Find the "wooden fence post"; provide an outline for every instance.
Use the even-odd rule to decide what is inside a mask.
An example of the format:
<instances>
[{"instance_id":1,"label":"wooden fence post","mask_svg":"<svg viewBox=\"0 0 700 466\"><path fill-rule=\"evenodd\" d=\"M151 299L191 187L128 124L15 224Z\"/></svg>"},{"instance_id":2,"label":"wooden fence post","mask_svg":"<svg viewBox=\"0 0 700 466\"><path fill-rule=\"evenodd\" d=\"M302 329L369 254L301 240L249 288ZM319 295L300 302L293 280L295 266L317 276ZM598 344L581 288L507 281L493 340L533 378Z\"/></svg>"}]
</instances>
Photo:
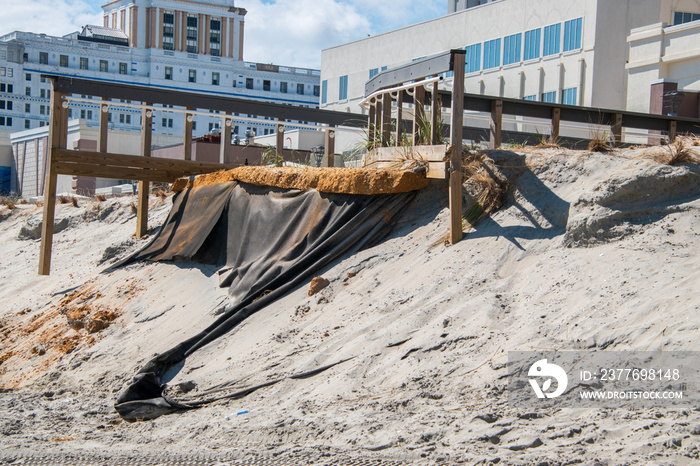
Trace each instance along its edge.
<instances>
[{"instance_id":1,"label":"wooden fence post","mask_svg":"<svg viewBox=\"0 0 700 466\"><path fill-rule=\"evenodd\" d=\"M438 131L439 127L438 123L440 118L440 106L438 90L438 82L434 82L432 86L431 99L431 144L435 145L439 144L441 135Z\"/></svg>"},{"instance_id":2,"label":"wooden fence post","mask_svg":"<svg viewBox=\"0 0 700 466\"><path fill-rule=\"evenodd\" d=\"M560 132L560 124L561 108L553 108L552 111L551 135L551 143L556 145L558 143Z\"/></svg>"},{"instance_id":3,"label":"wooden fence post","mask_svg":"<svg viewBox=\"0 0 700 466\"><path fill-rule=\"evenodd\" d=\"M100 115L99 128L98 143L97 148L98 152L104 153L108 153L108 148L107 144L108 140L109 107L105 102L109 100L108 98L102 97L103 102L100 108Z\"/></svg>"},{"instance_id":4,"label":"wooden fence post","mask_svg":"<svg viewBox=\"0 0 700 466\"><path fill-rule=\"evenodd\" d=\"M146 181L138 181L137 219L136 235L139 239L147 234L148 226L148 204L150 189L150 182ZM152 135L152 118L153 110L148 107L152 103L143 103L146 107L142 109L141 118L142 125L141 128L141 156L146 157L151 157Z\"/></svg>"},{"instance_id":5,"label":"wooden fence post","mask_svg":"<svg viewBox=\"0 0 700 466\"><path fill-rule=\"evenodd\" d=\"M220 146L219 163L226 164L230 162L231 143L233 120L230 118L231 112L226 112L227 117L224 118L220 136Z\"/></svg>"},{"instance_id":6,"label":"wooden fence post","mask_svg":"<svg viewBox=\"0 0 700 466\"><path fill-rule=\"evenodd\" d=\"M414 107L413 130L412 142L414 146L419 144L420 140L419 135L421 128L425 128L425 110L424 106L425 98L425 89L422 85L418 85L414 90Z\"/></svg>"},{"instance_id":7,"label":"wooden fence post","mask_svg":"<svg viewBox=\"0 0 700 466\"><path fill-rule=\"evenodd\" d=\"M451 146L450 161L449 194L450 220L450 244L455 244L461 240L463 235L462 224L462 172L461 168L462 154L463 117L464 95L465 53L455 53L454 60L452 103L452 110L450 142Z\"/></svg>"},{"instance_id":8,"label":"wooden fence post","mask_svg":"<svg viewBox=\"0 0 700 466\"><path fill-rule=\"evenodd\" d=\"M403 91L398 91L397 100L397 110L396 125L395 132L396 146L401 146L401 140L403 129Z\"/></svg>"},{"instance_id":9,"label":"wooden fence post","mask_svg":"<svg viewBox=\"0 0 700 466\"><path fill-rule=\"evenodd\" d=\"M373 142L375 137L376 131L375 123L376 115L376 105L372 102L369 109L368 116L368 142L373 146Z\"/></svg>"},{"instance_id":10,"label":"wooden fence post","mask_svg":"<svg viewBox=\"0 0 700 466\"><path fill-rule=\"evenodd\" d=\"M183 151L183 156L184 160L191 160L192 148L192 138L193 120L194 116L190 113L186 113L185 116L184 132ZM187 110L193 110L193 108L187 107Z\"/></svg>"},{"instance_id":11,"label":"wooden fence post","mask_svg":"<svg viewBox=\"0 0 700 466\"><path fill-rule=\"evenodd\" d=\"M68 119L68 105L63 106L65 93L56 92L53 80L50 104L51 112L51 117L49 129L49 142L46 153L48 159L44 192L44 205L41 242L38 271L39 275L46 275L50 274L56 195L57 175L55 165L55 151L59 149L65 149L67 145Z\"/></svg>"},{"instance_id":12,"label":"wooden fence post","mask_svg":"<svg viewBox=\"0 0 700 466\"><path fill-rule=\"evenodd\" d=\"M675 141L677 134L677 122L675 121L669 121L669 125L668 129L669 137L668 136L669 143L673 143Z\"/></svg>"},{"instance_id":13,"label":"wooden fence post","mask_svg":"<svg viewBox=\"0 0 700 466\"><path fill-rule=\"evenodd\" d=\"M493 100L491 106L492 109L491 113L490 136L490 149L495 149L500 148L502 139L502 114L503 104L502 100Z\"/></svg>"},{"instance_id":14,"label":"wooden fence post","mask_svg":"<svg viewBox=\"0 0 700 466\"><path fill-rule=\"evenodd\" d=\"M284 138L285 130L284 119L278 119L278 123L276 129L276 155L283 160L284 158Z\"/></svg>"},{"instance_id":15,"label":"wooden fence post","mask_svg":"<svg viewBox=\"0 0 700 466\"><path fill-rule=\"evenodd\" d=\"M325 130L324 151L325 149L324 158L325 163L321 164L325 167L334 167L335 149L335 137L336 133L332 124Z\"/></svg>"},{"instance_id":16,"label":"wooden fence post","mask_svg":"<svg viewBox=\"0 0 700 466\"><path fill-rule=\"evenodd\" d=\"M622 114L618 113L613 113L613 120L611 126L611 130L613 138L614 143L614 147L620 147L622 140Z\"/></svg>"},{"instance_id":17,"label":"wooden fence post","mask_svg":"<svg viewBox=\"0 0 700 466\"><path fill-rule=\"evenodd\" d=\"M391 121L392 99L390 93L385 93L383 96L382 112L381 119L381 146L385 147L389 146L391 134Z\"/></svg>"}]
</instances>

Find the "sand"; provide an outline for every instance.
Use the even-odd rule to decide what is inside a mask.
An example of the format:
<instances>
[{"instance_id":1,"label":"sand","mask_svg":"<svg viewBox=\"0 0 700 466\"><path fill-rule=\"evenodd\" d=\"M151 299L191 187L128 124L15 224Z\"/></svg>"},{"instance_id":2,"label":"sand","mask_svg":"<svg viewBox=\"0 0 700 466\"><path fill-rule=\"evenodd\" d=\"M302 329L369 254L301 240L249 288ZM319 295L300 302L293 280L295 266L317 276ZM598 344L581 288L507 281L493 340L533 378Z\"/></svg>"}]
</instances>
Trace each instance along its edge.
<instances>
[{"instance_id":1,"label":"sand","mask_svg":"<svg viewBox=\"0 0 700 466\"><path fill-rule=\"evenodd\" d=\"M231 170L198 176L193 179L187 178L178 179L171 188L174 193L188 188L229 181L238 181L259 186L272 186L287 189L314 189L326 193L355 194L365 195L402 193L422 189L428 185L428 181L423 173L406 170L385 170L341 168L275 167L256 167L251 166L235 168Z\"/></svg>"},{"instance_id":2,"label":"sand","mask_svg":"<svg viewBox=\"0 0 700 466\"><path fill-rule=\"evenodd\" d=\"M137 263L102 276L98 272L111 261L139 246L131 237L136 224L127 199L118 200L106 217L93 216L91 206L57 206L57 217L69 219L55 238L52 276L36 277L38 240L17 238L23 225L28 232L40 211L21 205L7 216L0 212L0 272L3 325L40 318L74 293L95 292L90 305L115 309L119 317L94 335L55 319L62 332L98 336L91 342L83 340L69 353L51 360L42 373L33 370L53 355L24 353L21 366L7 361L0 365L1 458L41 451L56 455L81 454L101 458L206 455L247 460L252 464L343 463L373 459L390 464L696 464L700 459L700 411L696 408L569 408L540 415L511 409L505 389L507 351L542 348L628 350L656 349L700 351L700 168L696 165L665 165L644 157L645 149L603 154L550 149L488 153L513 184L503 206L468 232L463 241L448 248L438 241L448 229L447 192L438 183L421 192L397 230L381 244L344 259L317 273L330 284L309 297L311 280L191 357L169 382L170 392L179 399L217 387L233 390L282 377L283 381L236 400L220 401L200 409L133 424L123 423L112 409L115 395L143 362L213 322L226 297L213 268L189 263ZM169 200L152 199L149 226L157 226L167 213ZM288 376L345 360L314 376L294 379ZM99 264L107 248L109 261Z\"/></svg>"}]
</instances>

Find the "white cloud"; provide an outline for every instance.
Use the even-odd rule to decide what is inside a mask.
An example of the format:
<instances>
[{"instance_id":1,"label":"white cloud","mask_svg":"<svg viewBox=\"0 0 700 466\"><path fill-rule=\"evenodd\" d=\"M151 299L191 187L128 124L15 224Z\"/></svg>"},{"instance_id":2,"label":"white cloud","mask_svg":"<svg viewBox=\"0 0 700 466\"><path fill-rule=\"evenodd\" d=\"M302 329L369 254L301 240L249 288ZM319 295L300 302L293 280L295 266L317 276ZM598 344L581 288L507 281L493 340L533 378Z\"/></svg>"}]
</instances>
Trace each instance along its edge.
<instances>
[{"instance_id":1,"label":"white cloud","mask_svg":"<svg viewBox=\"0 0 700 466\"><path fill-rule=\"evenodd\" d=\"M17 31L33 32L59 36L80 30L85 24L102 24L102 18L101 9L95 7L83 0L28 0L16 1L5 1L0 10L0 26L2 34Z\"/></svg>"},{"instance_id":2,"label":"white cloud","mask_svg":"<svg viewBox=\"0 0 700 466\"><path fill-rule=\"evenodd\" d=\"M320 67L321 49L363 37L371 32L370 21L359 13L355 6L335 0L274 0L270 2L264 2L260 0L238 1L236 5L246 9L244 59L249 61L316 68Z\"/></svg>"}]
</instances>

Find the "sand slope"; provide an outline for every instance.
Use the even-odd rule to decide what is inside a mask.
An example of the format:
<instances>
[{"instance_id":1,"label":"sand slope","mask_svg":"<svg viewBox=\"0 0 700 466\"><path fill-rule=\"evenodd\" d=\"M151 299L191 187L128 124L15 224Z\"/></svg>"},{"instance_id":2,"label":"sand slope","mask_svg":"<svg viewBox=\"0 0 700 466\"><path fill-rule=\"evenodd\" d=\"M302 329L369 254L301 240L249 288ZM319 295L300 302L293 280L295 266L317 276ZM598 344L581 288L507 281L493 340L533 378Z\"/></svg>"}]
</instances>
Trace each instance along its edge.
<instances>
[{"instance_id":1,"label":"sand slope","mask_svg":"<svg viewBox=\"0 0 700 466\"><path fill-rule=\"evenodd\" d=\"M119 317L103 330L89 335L85 329L64 331L86 335L72 352L39 369L53 352L38 355L26 344L23 365L0 364L0 385L25 387L0 393L2 453L38 449L109 455L163 451L228 453L240 458L271 455L309 459L371 457L426 463L571 464L689 464L700 459L700 412L696 409L671 410L569 409L537 416L510 409L505 391L507 351L543 348L629 350L652 349L700 351L700 256L700 170L697 165L662 165L633 152L609 155L552 150L520 152L496 152L489 154L514 183L505 205L454 246L435 245L448 229L446 193L441 185L426 189L390 238L380 245L343 260L321 273L331 284L311 297L305 285L257 314L234 331L194 354L169 382L171 395L180 399L218 387L224 394L281 377L282 381L237 400L221 401L197 410L136 424L123 424L111 408L114 395L143 362L212 322L226 294L216 287L216 271L194 264L137 264L100 276L98 262L108 245L124 243L127 250L135 222L124 199L106 219L90 218L55 235L54 274L48 278L35 276L38 241L16 238L31 214L24 210L0 221L2 328L25 328L30 319L59 308L50 325L62 326L61 302L72 293L86 293L92 306L118 310ZM167 214L167 201L153 200L152 226ZM291 379L291 375L349 359L311 377ZM14 331L2 338L6 348L9 338L27 338ZM58 216L74 207L60 206Z\"/></svg>"}]
</instances>

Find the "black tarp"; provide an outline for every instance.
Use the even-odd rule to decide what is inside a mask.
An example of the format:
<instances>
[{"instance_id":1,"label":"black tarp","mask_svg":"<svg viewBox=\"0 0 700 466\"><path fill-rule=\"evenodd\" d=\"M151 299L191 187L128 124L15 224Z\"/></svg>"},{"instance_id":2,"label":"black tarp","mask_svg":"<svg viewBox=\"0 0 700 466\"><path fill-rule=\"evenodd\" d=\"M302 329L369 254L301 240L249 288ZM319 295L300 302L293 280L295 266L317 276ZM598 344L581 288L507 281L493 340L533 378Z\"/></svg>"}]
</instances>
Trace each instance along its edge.
<instances>
[{"instance_id":1,"label":"black tarp","mask_svg":"<svg viewBox=\"0 0 700 466\"><path fill-rule=\"evenodd\" d=\"M138 372L129 386L118 396L115 408L124 419L131 421L151 419L176 410L191 408L213 400L202 400L184 404L164 397L162 379L168 369L182 362L193 352L230 331L245 319L309 279L311 275L345 254L351 254L378 241L390 231L393 219L400 214L414 197L414 192L374 196L320 193L315 190L289 190L228 182L186 190L175 195L168 219L152 242L127 261L184 259L220 265L220 286L229 288L229 304L219 318L206 329L151 360Z\"/></svg>"}]
</instances>

